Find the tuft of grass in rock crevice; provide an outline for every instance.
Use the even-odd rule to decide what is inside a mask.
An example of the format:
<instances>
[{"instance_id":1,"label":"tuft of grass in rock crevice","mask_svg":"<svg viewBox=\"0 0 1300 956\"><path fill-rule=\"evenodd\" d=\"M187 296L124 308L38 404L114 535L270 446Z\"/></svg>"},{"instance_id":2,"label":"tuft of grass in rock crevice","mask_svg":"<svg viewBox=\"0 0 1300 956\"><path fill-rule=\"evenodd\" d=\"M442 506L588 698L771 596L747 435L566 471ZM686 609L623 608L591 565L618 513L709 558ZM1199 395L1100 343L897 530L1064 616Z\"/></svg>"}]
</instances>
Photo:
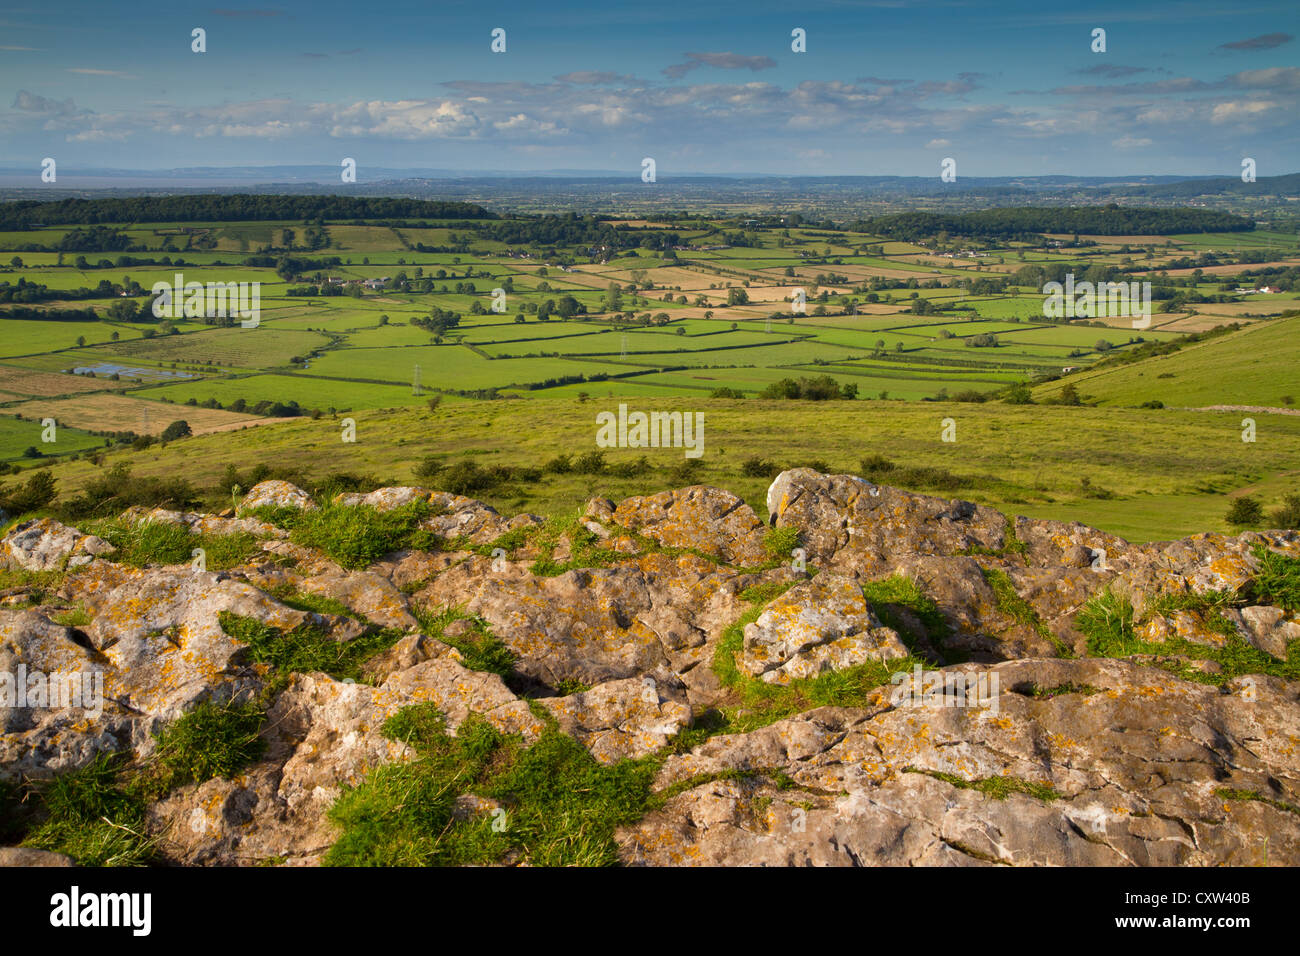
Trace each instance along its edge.
<instances>
[{"instance_id":1,"label":"tuft of grass in rock crevice","mask_svg":"<svg viewBox=\"0 0 1300 956\"><path fill-rule=\"evenodd\" d=\"M370 623L365 617L336 599L320 595L299 591L290 584L286 583L267 588L266 591L283 604L294 609L324 615L331 615L353 619L364 624Z\"/></svg>"},{"instance_id":2,"label":"tuft of grass in rock crevice","mask_svg":"<svg viewBox=\"0 0 1300 956\"><path fill-rule=\"evenodd\" d=\"M152 763L151 786L156 792L165 793L183 785L202 782L218 777L231 779L240 769L262 757L266 744L260 735L266 716L263 706L253 701L219 703L206 700L156 733L157 747Z\"/></svg>"},{"instance_id":3,"label":"tuft of grass in rock crevice","mask_svg":"<svg viewBox=\"0 0 1300 956\"><path fill-rule=\"evenodd\" d=\"M1300 613L1300 558L1294 558L1278 553L1259 544L1251 550L1261 566L1245 590L1245 597L1255 603L1276 605L1293 614Z\"/></svg>"},{"instance_id":4,"label":"tuft of grass in rock crevice","mask_svg":"<svg viewBox=\"0 0 1300 956\"><path fill-rule=\"evenodd\" d=\"M1233 788L1220 788L1215 790L1215 794L1221 798L1227 800L1258 802L1263 803L1281 811L1293 814L1300 815L1300 807L1286 802L1268 797L1254 790Z\"/></svg>"},{"instance_id":5,"label":"tuft of grass in rock crevice","mask_svg":"<svg viewBox=\"0 0 1300 956\"><path fill-rule=\"evenodd\" d=\"M202 549L206 568L210 570L222 570L242 564L260 552L260 545L253 535L243 532L226 535L196 534L185 525L163 521L146 521L130 522L119 519L104 519L83 524L82 531L102 537L118 550L110 556L113 561L131 566L188 564L193 560L195 549Z\"/></svg>"},{"instance_id":6,"label":"tuft of grass in rock crevice","mask_svg":"<svg viewBox=\"0 0 1300 956\"><path fill-rule=\"evenodd\" d=\"M903 773L915 773L929 776L947 783L957 788L977 791L997 800L1003 800L1016 793L1026 795L1044 802L1049 802L1060 799L1064 796L1048 784L1037 783L1012 776L1001 776L969 780L949 773L913 767L909 766L903 769Z\"/></svg>"},{"instance_id":7,"label":"tuft of grass in rock crevice","mask_svg":"<svg viewBox=\"0 0 1300 956\"><path fill-rule=\"evenodd\" d=\"M721 684L730 691L731 702L697 718L696 726L679 733L672 747L679 752L697 745L712 736L723 733L745 733L820 706L867 707L875 690L889 682L895 673L911 673L915 665L931 667L933 663L914 655L887 661L870 661L844 669L826 672L812 678L794 680L787 684L770 684L742 672L736 662L743 649L745 626L757 620L768 602L785 588L755 587L744 594L755 604L725 631L715 651L712 667Z\"/></svg>"},{"instance_id":8,"label":"tuft of grass in rock crevice","mask_svg":"<svg viewBox=\"0 0 1300 956\"><path fill-rule=\"evenodd\" d=\"M158 844L146 827L146 807L182 785L202 783L217 777L229 778L261 756L266 746L260 735L266 714L258 702L203 703L155 732L158 747L148 760L136 763L128 751L100 754L85 766L22 786L0 783L0 841L65 854L82 866L141 866L158 863Z\"/></svg>"},{"instance_id":9,"label":"tuft of grass in rock crevice","mask_svg":"<svg viewBox=\"0 0 1300 956\"><path fill-rule=\"evenodd\" d=\"M906 612L920 623L927 643L937 653L941 652L948 663L961 663L967 656L944 647L952 633L938 606L914 579L897 573L887 578L865 583L862 588L864 597L882 623L896 631L903 642L914 655L923 656L918 641L902 615Z\"/></svg>"},{"instance_id":10,"label":"tuft of grass in rock crevice","mask_svg":"<svg viewBox=\"0 0 1300 956\"><path fill-rule=\"evenodd\" d=\"M65 854L82 866L143 866L154 862L157 850L155 841L145 833L146 794L136 781L138 777L126 774L129 758L124 754L100 754L88 765L33 786L28 797L31 819L21 845Z\"/></svg>"},{"instance_id":11,"label":"tuft of grass in rock crevice","mask_svg":"<svg viewBox=\"0 0 1300 956\"><path fill-rule=\"evenodd\" d=\"M1052 644L1060 658L1074 658L1073 650L1045 625L1032 605L1018 594L1009 576L1005 571L981 566L980 570L993 591L998 610L1010 617L1018 623L1032 630L1041 638Z\"/></svg>"},{"instance_id":12,"label":"tuft of grass in rock crevice","mask_svg":"<svg viewBox=\"0 0 1300 956\"><path fill-rule=\"evenodd\" d=\"M510 685L515 682L517 657L505 642L491 633L487 623L480 617L468 615L462 609L450 607L437 610L412 605L412 612L421 625L421 632L457 649L461 654L468 669L498 674ZM453 637L446 634L446 627L456 620L467 620L471 622L471 632Z\"/></svg>"},{"instance_id":13,"label":"tuft of grass in rock crevice","mask_svg":"<svg viewBox=\"0 0 1300 956\"><path fill-rule=\"evenodd\" d=\"M451 737L443 717L431 703L405 707L382 725L385 737L408 744L416 753L414 760L378 767L358 786L345 789L327 815L342 832L323 860L326 866L416 866L518 863L540 866L604 866L618 862L615 828L641 819L650 804L652 782L662 759L653 757L601 766L580 743L549 726L531 746L515 735L504 735L479 715L471 714ZM457 812L457 799L470 794L491 802L492 811Z\"/></svg>"},{"instance_id":14,"label":"tuft of grass in rock crevice","mask_svg":"<svg viewBox=\"0 0 1300 956\"><path fill-rule=\"evenodd\" d=\"M1076 615L1074 625L1087 638L1089 655L1096 657L1127 658L1137 655L1178 658L1173 660L1159 660L1153 663L1185 680L1220 686L1240 676L1260 674L1291 680L1300 680L1300 640L1291 641L1286 660L1280 660L1248 643L1219 612L1230 600L1221 592L1210 592L1204 595L1160 595L1153 599L1140 621L1136 619L1135 609L1127 597L1107 588L1089 600ZM1199 616L1202 623L1223 636L1223 646L1214 647L1175 637L1157 642L1138 637L1137 626L1155 614L1168 613L1174 610L1186 610ZM1219 673L1206 673L1193 666L1192 661L1211 661L1219 666Z\"/></svg>"},{"instance_id":15,"label":"tuft of grass in rock crevice","mask_svg":"<svg viewBox=\"0 0 1300 956\"><path fill-rule=\"evenodd\" d=\"M68 576L67 572L55 570L43 571L34 571L18 568L0 568L0 592L12 593L21 590L29 591L28 600L25 606L35 606L47 603L56 599L56 592ZM13 608L24 606L13 604L6 606Z\"/></svg>"},{"instance_id":16,"label":"tuft of grass in rock crevice","mask_svg":"<svg viewBox=\"0 0 1300 956\"><path fill-rule=\"evenodd\" d=\"M433 508L425 502L413 502L387 511L381 511L369 506L328 503L315 510L269 507L250 509L246 514L288 530L293 543L323 552L343 568L354 570L364 569L390 553L405 550L440 551L445 541L437 534L420 527L421 522L434 514Z\"/></svg>"},{"instance_id":17,"label":"tuft of grass in rock crevice","mask_svg":"<svg viewBox=\"0 0 1300 956\"><path fill-rule=\"evenodd\" d=\"M395 644L404 634L400 629L392 628L374 630L347 641L337 641L324 630L307 622L286 633L255 619L223 611L218 614L219 625L226 634L249 647L249 662L269 665L272 671L271 685L275 688L283 688L292 673L322 672L336 680L352 680L359 683L370 682L361 667L366 661Z\"/></svg>"}]
</instances>

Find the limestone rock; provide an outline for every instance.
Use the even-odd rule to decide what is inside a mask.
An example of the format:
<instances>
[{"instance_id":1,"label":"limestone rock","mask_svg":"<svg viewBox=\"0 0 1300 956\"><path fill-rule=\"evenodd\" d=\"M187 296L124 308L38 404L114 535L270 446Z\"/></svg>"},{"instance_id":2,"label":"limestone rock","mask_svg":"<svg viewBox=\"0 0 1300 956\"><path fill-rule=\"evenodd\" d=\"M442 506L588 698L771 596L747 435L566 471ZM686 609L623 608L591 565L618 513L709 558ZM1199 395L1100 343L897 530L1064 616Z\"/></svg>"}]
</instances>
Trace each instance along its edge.
<instances>
[{"instance_id":1,"label":"limestone rock","mask_svg":"<svg viewBox=\"0 0 1300 956\"><path fill-rule=\"evenodd\" d=\"M665 745L672 736L692 724L692 713L686 697L685 687L678 680L658 680L646 677L607 682L583 692L560 698L544 698L538 701L556 717L561 730L582 742L599 762L610 765L621 759L635 759L654 752Z\"/></svg>"},{"instance_id":2,"label":"limestone rock","mask_svg":"<svg viewBox=\"0 0 1300 956\"><path fill-rule=\"evenodd\" d=\"M295 508L303 510L315 510L319 507L309 494L291 483L280 480L267 480L254 485L243 499L240 508L245 511L265 506Z\"/></svg>"},{"instance_id":3,"label":"limestone rock","mask_svg":"<svg viewBox=\"0 0 1300 956\"><path fill-rule=\"evenodd\" d=\"M0 867L71 867L75 865L72 859L66 855L49 851L20 847L0 847Z\"/></svg>"},{"instance_id":4,"label":"limestone rock","mask_svg":"<svg viewBox=\"0 0 1300 956\"><path fill-rule=\"evenodd\" d=\"M84 534L51 518L41 518L27 521L13 527L0 543L0 560L8 567L32 571L46 571L80 567L90 563L94 558L111 553L115 550L110 544L97 536Z\"/></svg>"},{"instance_id":5,"label":"limestone rock","mask_svg":"<svg viewBox=\"0 0 1300 956\"><path fill-rule=\"evenodd\" d=\"M745 627L743 651L737 662L741 670L770 683L787 683L792 679L810 678L828 670L839 670L869 661L905 657L909 653L895 632L882 626L864 599L862 589L850 578L823 572L809 582L796 586L771 602L757 620Z\"/></svg>"},{"instance_id":6,"label":"limestone rock","mask_svg":"<svg viewBox=\"0 0 1300 956\"><path fill-rule=\"evenodd\" d=\"M635 496L620 503L613 513L613 523L642 533L668 547L689 547L729 564L751 566L763 564L768 558L764 545L765 527L747 504L731 492L702 485L645 496Z\"/></svg>"}]
</instances>

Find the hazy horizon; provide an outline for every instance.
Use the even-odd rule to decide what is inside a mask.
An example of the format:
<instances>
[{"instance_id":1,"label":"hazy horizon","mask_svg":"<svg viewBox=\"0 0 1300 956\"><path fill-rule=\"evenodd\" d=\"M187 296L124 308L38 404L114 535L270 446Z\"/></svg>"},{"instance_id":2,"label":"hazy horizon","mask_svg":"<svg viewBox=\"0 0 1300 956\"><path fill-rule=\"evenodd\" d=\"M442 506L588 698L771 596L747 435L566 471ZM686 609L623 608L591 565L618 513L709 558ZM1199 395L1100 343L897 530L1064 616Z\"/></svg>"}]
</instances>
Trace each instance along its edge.
<instances>
[{"instance_id":1,"label":"hazy horizon","mask_svg":"<svg viewBox=\"0 0 1300 956\"><path fill-rule=\"evenodd\" d=\"M336 2L228 9L151 0L123 10L78 0L51 8L0 12L0 128L4 142L0 165L35 170L49 156L63 168L163 170L204 166L337 166L355 158L359 182L381 169L493 170L505 174L604 169L639 176L643 158L654 158L658 176L719 175L939 175L941 160L952 157L959 177L1070 175L1237 175L1244 156L1256 160L1260 178L1283 172L1300 144L1300 14L1294 4L1264 0L1243 11L1203 3L1097 4L1086 10L1050 11L1024 0L996 4L811 1L795 10L764 0L739 9L715 1L610 7L585 0L554 6L399 3L373 13ZM500 29L505 52L492 52L493 32ZM1094 51L1097 29L1105 30L1105 51ZM203 30L203 52L193 52L195 29Z\"/></svg>"}]
</instances>

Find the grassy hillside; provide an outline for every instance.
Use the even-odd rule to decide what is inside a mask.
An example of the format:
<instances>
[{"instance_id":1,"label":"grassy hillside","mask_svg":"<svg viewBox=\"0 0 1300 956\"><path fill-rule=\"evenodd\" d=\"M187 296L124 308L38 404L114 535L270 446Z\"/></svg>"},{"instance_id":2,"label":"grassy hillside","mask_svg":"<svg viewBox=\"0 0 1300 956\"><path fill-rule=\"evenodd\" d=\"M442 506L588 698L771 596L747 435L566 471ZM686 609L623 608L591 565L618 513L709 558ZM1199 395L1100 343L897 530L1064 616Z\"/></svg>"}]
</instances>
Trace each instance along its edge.
<instances>
[{"instance_id":1,"label":"grassy hillside","mask_svg":"<svg viewBox=\"0 0 1300 956\"><path fill-rule=\"evenodd\" d=\"M1096 401L1105 406L1137 406L1156 399L1171 407L1201 407L1230 404L1283 407L1287 396L1300 399L1300 380L1295 373L1300 352L1300 316L1259 323L1204 342L1190 344L1176 352L1127 365L1083 371L1068 377L1085 401ZM1034 390L1035 399L1041 400L1058 395L1063 383L1055 382Z\"/></svg>"},{"instance_id":2,"label":"grassy hillside","mask_svg":"<svg viewBox=\"0 0 1300 956\"><path fill-rule=\"evenodd\" d=\"M119 461L129 462L136 474L184 478L210 495L213 506L230 501L229 488L217 490L228 464L246 472L258 462L320 478L333 471L367 474L381 481L447 487L444 478L416 479L415 467L433 455L450 467L464 461L544 470L539 480L510 480L469 492L506 512L567 513L596 493L616 498L704 481L742 494L764 516L768 478L743 465L754 456L781 467L814 462L835 471L862 473L861 459L879 455L897 467L869 467L867 476L881 483L979 501L1013 513L1083 521L1135 540L1160 540L1208 530L1229 530L1223 520L1230 492L1250 487L1270 507L1300 484L1300 416L1259 415L1257 442L1242 443L1238 414L1185 411L882 401L800 402L658 398L630 400L630 409L696 411L704 414L704 455L692 469L680 449L614 449L605 456L608 466L631 463L644 454L649 468L637 475L553 473L543 467L556 456L595 453L596 414L618 406L599 391L592 400L556 399L444 404L434 412L421 408L357 411L355 444L342 442L342 416L295 420L172 442L140 452L113 451L98 466L86 460L61 462L51 468L65 497ZM949 417L956 423L956 442L941 441L942 422Z\"/></svg>"}]
</instances>

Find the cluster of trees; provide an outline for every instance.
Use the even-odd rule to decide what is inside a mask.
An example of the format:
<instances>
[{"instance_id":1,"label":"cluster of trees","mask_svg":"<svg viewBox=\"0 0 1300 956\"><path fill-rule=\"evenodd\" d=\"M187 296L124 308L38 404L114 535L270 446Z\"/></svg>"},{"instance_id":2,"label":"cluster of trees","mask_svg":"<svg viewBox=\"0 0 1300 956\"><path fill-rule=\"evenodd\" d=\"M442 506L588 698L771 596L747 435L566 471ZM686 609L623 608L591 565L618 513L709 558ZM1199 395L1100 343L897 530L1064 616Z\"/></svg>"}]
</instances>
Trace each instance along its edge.
<instances>
[{"instance_id":1,"label":"cluster of trees","mask_svg":"<svg viewBox=\"0 0 1300 956\"><path fill-rule=\"evenodd\" d=\"M868 218L852 224L854 230L904 241L930 239L942 233L1000 240L1025 239L1044 232L1108 235L1169 235L1187 233L1249 231L1254 229L1253 219L1207 209L1127 207L1109 204L1105 206L1071 207L1028 207L1002 208L955 214L912 212Z\"/></svg>"},{"instance_id":2,"label":"cluster of trees","mask_svg":"<svg viewBox=\"0 0 1300 956\"><path fill-rule=\"evenodd\" d=\"M411 323L438 336L459 325L461 318L461 314L434 306L428 317L412 318Z\"/></svg>"},{"instance_id":3,"label":"cluster of trees","mask_svg":"<svg viewBox=\"0 0 1300 956\"><path fill-rule=\"evenodd\" d=\"M828 375L815 378L801 377L797 380L789 378L782 379L769 385L759 393L759 398L771 399L810 400L814 401L844 399L856 399L858 392L858 385L851 383L842 386L834 379Z\"/></svg>"},{"instance_id":4,"label":"cluster of trees","mask_svg":"<svg viewBox=\"0 0 1300 956\"><path fill-rule=\"evenodd\" d=\"M36 224L48 225L147 222L312 220L401 219L409 218L482 220L496 218L495 214L474 203L375 197L201 194L196 195L38 201L28 200L0 204L0 230L25 230Z\"/></svg>"},{"instance_id":5,"label":"cluster of trees","mask_svg":"<svg viewBox=\"0 0 1300 956\"><path fill-rule=\"evenodd\" d=\"M1260 501L1252 495L1245 495L1233 500L1225 516L1226 522L1236 527L1257 527L1264 523L1268 528L1285 529L1300 529L1300 494L1286 494L1281 506L1266 513Z\"/></svg>"},{"instance_id":6,"label":"cluster of trees","mask_svg":"<svg viewBox=\"0 0 1300 956\"><path fill-rule=\"evenodd\" d=\"M192 397L183 404L188 406L212 409L222 409L233 412L269 417L296 417L310 414L317 417L322 413L317 409L306 410L302 408L297 401L279 402L264 400L252 403L242 398L236 399L227 404L223 404L213 397L200 402ZM189 434L187 422L181 421L168 426L169 430L177 425L185 425L185 434ZM163 441L169 440L167 431L163 432ZM182 435L175 435L171 437L185 437Z\"/></svg>"}]
</instances>

